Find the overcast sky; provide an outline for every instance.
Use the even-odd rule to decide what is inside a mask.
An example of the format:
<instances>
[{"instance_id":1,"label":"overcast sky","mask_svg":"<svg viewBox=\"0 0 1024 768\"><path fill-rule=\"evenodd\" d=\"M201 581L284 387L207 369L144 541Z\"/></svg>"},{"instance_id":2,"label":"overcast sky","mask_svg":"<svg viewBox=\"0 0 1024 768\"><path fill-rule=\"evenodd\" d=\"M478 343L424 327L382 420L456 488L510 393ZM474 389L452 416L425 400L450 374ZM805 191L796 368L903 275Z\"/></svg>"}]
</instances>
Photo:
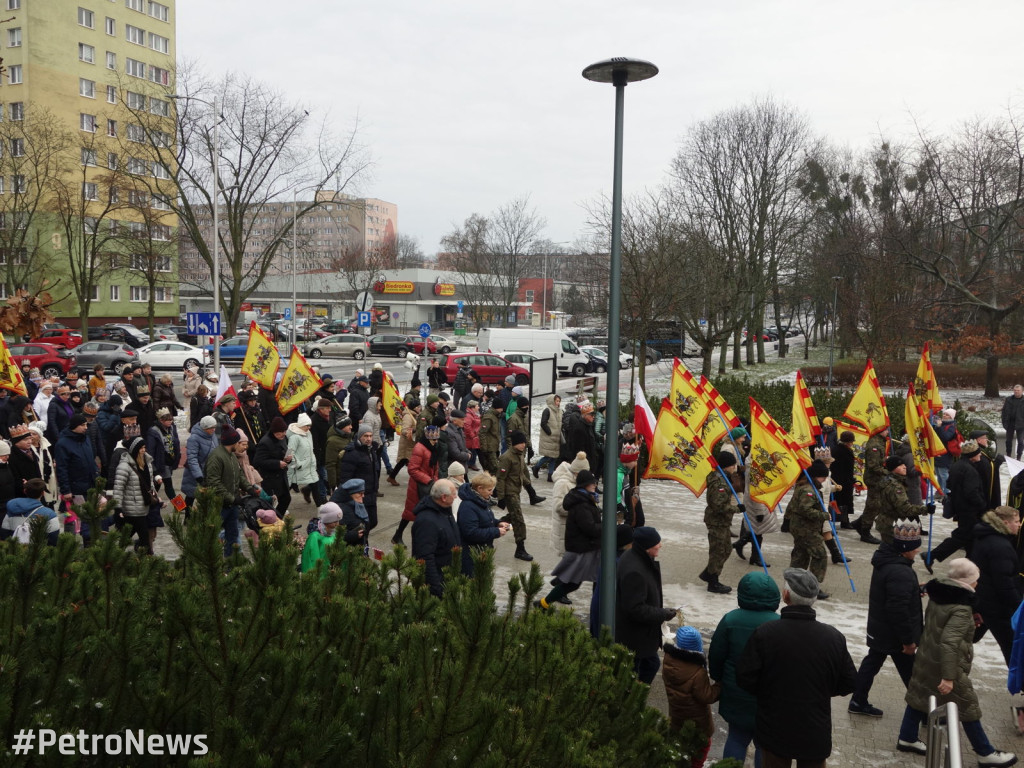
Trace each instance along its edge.
<instances>
[{"instance_id":1,"label":"overcast sky","mask_svg":"<svg viewBox=\"0 0 1024 768\"><path fill-rule=\"evenodd\" d=\"M588 64L617 55L645 59L661 68L657 78L627 87L623 184L627 194L659 185L689 125L766 94L803 112L815 132L856 148L912 133L915 121L935 132L977 115L998 116L1020 102L1022 3L873 0L852 3L800 0L629 0L520 0L512 2L426 0L291 2L264 0L178 0L177 44L179 57L197 62L208 73L246 72L284 91L318 117L328 112L345 129L358 115L361 139L373 155L373 168L356 193L397 203L400 232L416 237L425 253L435 253L444 234L474 212L485 214L523 194L547 221L545 235L554 242L571 242L584 233L584 204L611 189L614 88L585 81L580 72Z\"/></svg>"}]
</instances>

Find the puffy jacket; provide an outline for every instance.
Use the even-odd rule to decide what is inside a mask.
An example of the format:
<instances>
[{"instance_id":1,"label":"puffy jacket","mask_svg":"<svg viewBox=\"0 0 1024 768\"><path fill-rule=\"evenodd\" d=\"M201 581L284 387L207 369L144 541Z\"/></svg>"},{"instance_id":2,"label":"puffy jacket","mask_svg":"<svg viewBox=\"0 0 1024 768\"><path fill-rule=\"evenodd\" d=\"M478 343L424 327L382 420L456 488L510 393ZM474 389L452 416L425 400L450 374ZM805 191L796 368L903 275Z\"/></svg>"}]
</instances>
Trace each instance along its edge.
<instances>
[{"instance_id":1,"label":"puffy jacket","mask_svg":"<svg viewBox=\"0 0 1024 768\"><path fill-rule=\"evenodd\" d=\"M564 497L562 505L567 512L564 547L567 552L582 553L601 550L601 509L585 489L575 488Z\"/></svg>"},{"instance_id":2,"label":"puffy jacket","mask_svg":"<svg viewBox=\"0 0 1024 768\"><path fill-rule=\"evenodd\" d=\"M480 450L485 452L498 453L500 449L500 413L492 408L482 415L479 436Z\"/></svg>"},{"instance_id":3,"label":"puffy jacket","mask_svg":"<svg viewBox=\"0 0 1024 768\"><path fill-rule=\"evenodd\" d=\"M293 458L287 469L288 483L296 484L301 488L318 482L317 466L313 448L313 439L310 433L293 424L288 427L287 443L289 452L293 452Z\"/></svg>"},{"instance_id":4,"label":"puffy jacket","mask_svg":"<svg viewBox=\"0 0 1024 768\"><path fill-rule=\"evenodd\" d=\"M352 431L342 432L336 424L329 430L325 450L325 465L328 484L331 489L337 486L338 469L342 455L351 443L353 438Z\"/></svg>"},{"instance_id":5,"label":"puffy jacket","mask_svg":"<svg viewBox=\"0 0 1024 768\"><path fill-rule=\"evenodd\" d=\"M592 424L587 423L581 414L567 411L563 417L565 440L561 450L561 458L570 462L580 450L586 453L591 469L601 466L596 437Z\"/></svg>"},{"instance_id":6,"label":"puffy jacket","mask_svg":"<svg viewBox=\"0 0 1024 768\"><path fill-rule=\"evenodd\" d=\"M172 416L177 416L182 407L178 402L176 398L173 386L166 385L162 382L157 382L152 389L152 401L154 409L158 411L162 408L166 408L171 412Z\"/></svg>"},{"instance_id":7,"label":"puffy jacket","mask_svg":"<svg viewBox=\"0 0 1024 768\"><path fill-rule=\"evenodd\" d=\"M552 493L555 503L552 510L551 521L551 534L550 543L555 552L560 556L565 552L565 534L567 513L563 505L566 495L575 488L575 477L568 462L560 462L552 474L554 485Z\"/></svg>"},{"instance_id":8,"label":"puffy jacket","mask_svg":"<svg viewBox=\"0 0 1024 768\"><path fill-rule=\"evenodd\" d=\"M399 440L397 458L398 461L407 460L411 457L416 438L416 429L417 415L411 408L407 408L402 415L402 420L399 433Z\"/></svg>"},{"instance_id":9,"label":"puffy jacket","mask_svg":"<svg viewBox=\"0 0 1024 768\"><path fill-rule=\"evenodd\" d=\"M357 478L363 480L365 485L364 504L367 508L375 510L377 502L376 496L379 484L379 463L375 447L364 445L357 440L353 440L345 452L339 464L338 475L338 488L350 479Z\"/></svg>"},{"instance_id":10,"label":"puffy jacket","mask_svg":"<svg viewBox=\"0 0 1024 768\"><path fill-rule=\"evenodd\" d=\"M722 684L719 702L719 714L726 722L750 733L754 732L757 701L753 695L739 686L736 679L736 665L754 631L763 623L778 620L779 616L777 612L781 599L779 588L772 579L762 571L746 573L741 579L737 588L738 607L723 616L716 627L709 650L709 672L712 678Z\"/></svg>"},{"instance_id":11,"label":"puffy jacket","mask_svg":"<svg viewBox=\"0 0 1024 768\"><path fill-rule=\"evenodd\" d=\"M468 482L459 487L458 494L461 503L458 510L458 524L462 545L462 572L468 576L472 576L474 572L473 551L480 548L493 548L493 541L500 537L498 522L491 509L490 504L473 489Z\"/></svg>"},{"instance_id":12,"label":"puffy jacket","mask_svg":"<svg viewBox=\"0 0 1024 768\"><path fill-rule=\"evenodd\" d=\"M540 423L539 452L541 456L556 458L560 457L561 444L562 410L555 405L556 395L552 394L546 398L546 407L542 414Z\"/></svg>"},{"instance_id":13,"label":"puffy jacket","mask_svg":"<svg viewBox=\"0 0 1024 768\"><path fill-rule=\"evenodd\" d=\"M942 443L944 447L957 436L957 427L955 422L951 421L942 421L934 430ZM955 457L948 451L934 458L934 464L936 468L951 468Z\"/></svg>"},{"instance_id":14,"label":"puffy jacket","mask_svg":"<svg viewBox=\"0 0 1024 768\"><path fill-rule=\"evenodd\" d=\"M463 429L465 439L466 447L471 450L480 448L480 439L479 435L481 426L481 417L479 409L467 409Z\"/></svg>"},{"instance_id":15,"label":"puffy jacket","mask_svg":"<svg viewBox=\"0 0 1024 768\"><path fill-rule=\"evenodd\" d=\"M451 422L443 430L442 438L447 440L447 462L443 469L442 476L447 477L447 472L448 466L453 462L458 461L468 468L470 461L471 454L467 446L465 436L463 430Z\"/></svg>"},{"instance_id":16,"label":"puffy jacket","mask_svg":"<svg viewBox=\"0 0 1024 768\"><path fill-rule=\"evenodd\" d=\"M113 488L113 497L118 500L119 506L125 516L132 517L141 517L148 514L152 501L150 497L144 492L135 461L128 452L124 452L115 473L115 480ZM149 487L155 491L155 476L152 459L146 454L145 459L145 471L149 477Z\"/></svg>"},{"instance_id":17,"label":"puffy jacket","mask_svg":"<svg viewBox=\"0 0 1024 768\"><path fill-rule=\"evenodd\" d=\"M675 616L675 611L664 609L660 564L648 555L646 551L638 549L628 549L618 561L617 574L615 641L624 645L640 657L655 656L661 644L661 624Z\"/></svg>"},{"instance_id":18,"label":"puffy jacket","mask_svg":"<svg viewBox=\"0 0 1024 768\"><path fill-rule=\"evenodd\" d=\"M444 590L443 569L451 564L453 555L451 551L461 543L458 527L450 508L444 508L428 497L419 506L412 528L412 557L424 561L425 571L424 575L431 594L440 597Z\"/></svg>"},{"instance_id":19,"label":"puffy jacket","mask_svg":"<svg viewBox=\"0 0 1024 768\"><path fill-rule=\"evenodd\" d=\"M96 421L99 426L105 445L111 445L120 439L121 431L121 409L114 410L109 401L101 404L96 416Z\"/></svg>"},{"instance_id":20,"label":"puffy jacket","mask_svg":"<svg viewBox=\"0 0 1024 768\"><path fill-rule=\"evenodd\" d=\"M193 499L196 494L198 483L203 480L204 476L206 461L216 445L216 440L214 436L205 432L197 423L192 429L186 444L186 463L181 485L182 494Z\"/></svg>"},{"instance_id":21,"label":"puffy jacket","mask_svg":"<svg viewBox=\"0 0 1024 768\"><path fill-rule=\"evenodd\" d=\"M405 504L402 515L403 520L415 521L414 509L420 500L418 485L431 483L439 478L439 469L437 461L431 466L432 451L425 437L414 446L407 468L409 479Z\"/></svg>"},{"instance_id":22,"label":"puffy jacket","mask_svg":"<svg viewBox=\"0 0 1024 768\"><path fill-rule=\"evenodd\" d=\"M94 484L98 474L93 449L87 434L74 433L66 427L61 434L54 448L54 458L59 490L63 494L69 493L84 496Z\"/></svg>"},{"instance_id":23,"label":"puffy jacket","mask_svg":"<svg viewBox=\"0 0 1024 768\"><path fill-rule=\"evenodd\" d=\"M870 648L887 653L901 653L903 646L918 643L921 636L923 624L923 611L918 582L912 563L890 544L882 543L872 556L871 563L873 569L870 583L867 628L867 644Z\"/></svg>"},{"instance_id":24,"label":"puffy jacket","mask_svg":"<svg viewBox=\"0 0 1024 768\"><path fill-rule=\"evenodd\" d=\"M46 419L46 428L45 435L52 445L56 443L65 428L69 426L70 420L74 413L72 405L58 396L54 396L49 403Z\"/></svg>"},{"instance_id":25,"label":"puffy jacket","mask_svg":"<svg viewBox=\"0 0 1024 768\"><path fill-rule=\"evenodd\" d=\"M976 591L976 606L983 619L994 622L997 617L1006 618L1011 617L1021 603L1022 596L1016 582L1018 571L1017 552L1005 524L993 511L984 513L982 521L973 528L973 544L970 557L980 570L980 576Z\"/></svg>"},{"instance_id":26,"label":"puffy jacket","mask_svg":"<svg viewBox=\"0 0 1024 768\"><path fill-rule=\"evenodd\" d=\"M212 491L220 494L223 505L231 505L237 496L245 492L248 488L248 483L238 459L233 453L229 453L224 446L219 445L210 453L205 466L205 487Z\"/></svg>"},{"instance_id":27,"label":"puffy jacket","mask_svg":"<svg viewBox=\"0 0 1024 768\"><path fill-rule=\"evenodd\" d=\"M714 733L714 726L709 705L719 699L721 683L712 684L707 671L707 662L704 653L680 649L673 644L665 644L662 674L668 700L670 720L673 729L680 729L684 722L690 720L694 721L700 733L710 740Z\"/></svg>"},{"instance_id":28,"label":"puffy jacket","mask_svg":"<svg viewBox=\"0 0 1024 768\"><path fill-rule=\"evenodd\" d=\"M1008 430L1015 430L1024 429L1024 396L1018 397L1011 395L1005 399L1001 412L1001 422L1004 429Z\"/></svg>"},{"instance_id":29,"label":"puffy jacket","mask_svg":"<svg viewBox=\"0 0 1024 768\"><path fill-rule=\"evenodd\" d=\"M349 415L353 422L353 426L357 427L367 410L367 403L369 396L368 390L361 384L357 384L350 388L348 400L349 408Z\"/></svg>"},{"instance_id":30,"label":"puffy jacket","mask_svg":"<svg viewBox=\"0 0 1024 768\"><path fill-rule=\"evenodd\" d=\"M379 397L369 397L367 401L367 408L365 413L362 418L360 423L368 423L373 431L373 442L379 448L382 444L381 436L382 422L378 409ZM358 427L358 423L353 426Z\"/></svg>"}]
</instances>

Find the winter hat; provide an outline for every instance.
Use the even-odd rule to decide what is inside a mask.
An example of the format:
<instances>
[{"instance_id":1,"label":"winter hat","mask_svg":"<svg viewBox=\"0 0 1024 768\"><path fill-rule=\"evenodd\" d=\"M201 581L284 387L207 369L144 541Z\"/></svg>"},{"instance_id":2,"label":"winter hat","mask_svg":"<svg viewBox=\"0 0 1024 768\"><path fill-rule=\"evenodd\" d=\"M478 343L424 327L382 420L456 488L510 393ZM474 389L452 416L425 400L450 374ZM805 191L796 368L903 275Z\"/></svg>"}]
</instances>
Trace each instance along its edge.
<instances>
[{"instance_id":1,"label":"winter hat","mask_svg":"<svg viewBox=\"0 0 1024 768\"><path fill-rule=\"evenodd\" d=\"M904 465L905 463L901 457L893 455L886 458L884 465L886 470L892 472L900 466Z\"/></svg>"},{"instance_id":2,"label":"winter hat","mask_svg":"<svg viewBox=\"0 0 1024 768\"><path fill-rule=\"evenodd\" d=\"M410 384L410 388L414 389L423 385L419 376L419 368L417 367L414 371Z\"/></svg>"},{"instance_id":3,"label":"winter hat","mask_svg":"<svg viewBox=\"0 0 1024 768\"><path fill-rule=\"evenodd\" d=\"M270 421L269 431L272 433L283 432L287 430L287 425L282 416L276 416Z\"/></svg>"},{"instance_id":4,"label":"winter hat","mask_svg":"<svg viewBox=\"0 0 1024 768\"><path fill-rule=\"evenodd\" d=\"M440 392L437 397L438 400L442 402L446 405L450 402L450 397L447 392Z\"/></svg>"},{"instance_id":5,"label":"winter hat","mask_svg":"<svg viewBox=\"0 0 1024 768\"><path fill-rule=\"evenodd\" d=\"M427 397L427 406L429 406L439 402L438 396L434 394L429 394Z\"/></svg>"},{"instance_id":6,"label":"winter hat","mask_svg":"<svg viewBox=\"0 0 1024 768\"><path fill-rule=\"evenodd\" d=\"M627 421L622 424L620 428L620 434L624 436L631 436L636 434L635 428L632 422Z\"/></svg>"},{"instance_id":7,"label":"winter hat","mask_svg":"<svg viewBox=\"0 0 1024 768\"><path fill-rule=\"evenodd\" d=\"M519 396L516 401L517 405L520 409L526 409L530 407L530 403L529 399L524 396Z\"/></svg>"},{"instance_id":8,"label":"winter hat","mask_svg":"<svg viewBox=\"0 0 1024 768\"><path fill-rule=\"evenodd\" d=\"M974 589L971 584L978 581L980 577L980 571L977 565L967 558L956 558L950 562L947 574L950 579L956 581L962 586L974 592Z\"/></svg>"},{"instance_id":9,"label":"winter hat","mask_svg":"<svg viewBox=\"0 0 1024 768\"><path fill-rule=\"evenodd\" d=\"M84 424L87 424L88 422L87 418L81 414L75 414L70 418L69 427L72 430Z\"/></svg>"},{"instance_id":10,"label":"winter hat","mask_svg":"<svg viewBox=\"0 0 1024 768\"><path fill-rule=\"evenodd\" d=\"M248 443L249 440L246 434L243 430L237 430L239 438L239 442Z\"/></svg>"},{"instance_id":11,"label":"winter hat","mask_svg":"<svg viewBox=\"0 0 1024 768\"><path fill-rule=\"evenodd\" d=\"M645 551L654 547L661 542L661 537L658 531L653 527L647 526L635 527L633 533L633 541L634 547Z\"/></svg>"},{"instance_id":12,"label":"winter hat","mask_svg":"<svg viewBox=\"0 0 1024 768\"><path fill-rule=\"evenodd\" d=\"M804 598L817 598L820 591L820 586L816 577L808 571L804 569L794 568L786 568L783 574L785 580L788 588L795 594Z\"/></svg>"},{"instance_id":13,"label":"winter hat","mask_svg":"<svg viewBox=\"0 0 1024 768\"><path fill-rule=\"evenodd\" d=\"M375 362L372 367L373 367L373 370L378 371L382 371L383 369L383 365L379 362Z\"/></svg>"},{"instance_id":14,"label":"winter hat","mask_svg":"<svg viewBox=\"0 0 1024 768\"><path fill-rule=\"evenodd\" d=\"M512 394L514 398L517 398L523 394L523 386L514 386L512 389Z\"/></svg>"},{"instance_id":15,"label":"winter hat","mask_svg":"<svg viewBox=\"0 0 1024 768\"><path fill-rule=\"evenodd\" d=\"M747 431L744 427L740 426L734 428L729 432L729 436L734 440L742 438L749 438Z\"/></svg>"},{"instance_id":16,"label":"winter hat","mask_svg":"<svg viewBox=\"0 0 1024 768\"><path fill-rule=\"evenodd\" d=\"M616 527L616 546L618 550L622 550L633 542L633 527L627 524L621 524Z\"/></svg>"},{"instance_id":17,"label":"winter hat","mask_svg":"<svg viewBox=\"0 0 1024 768\"><path fill-rule=\"evenodd\" d=\"M513 386L515 383L515 378L513 375L510 375L506 376L504 381L507 386Z\"/></svg>"},{"instance_id":18,"label":"winter hat","mask_svg":"<svg viewBox=\"0 0 1024 768\"><path fill-rule=\"evenodd\" d=\"M980 453L981 449L976 440L972 439L968 439L961 444L961 456L964 458L970 458Z\"/></svg>"},{"instance_id":19,"label":"winter hat","mask_svg":"<svg viewBox=\"0 0 1024 768\"><path fill-rule=\"evenodd\" d=\"M464 411L460 409L454 409L450 414L450 418L452 419L465 418L466 415Z\"/></svg>"},{"instance_id":20,"label":"winter hat","mask_svg":"<svg viewBox=\"0 0 1024 768\"><path fill-rule=\"evenodd\" d=\"M580 404L580 410L581 414L593 413L594 407L592 403L588 401Z\"/></svg>"},{"instance_id":21,"label":"winter hat","mask_svg":"<svg viewBox=\"0 0 1024 768\"><path fill-rule=\"evenodd\" d=\"M131 408L127 408L121 412L120 416L122 419L127 418L138 418L139 412Z\"/></svg>"},{"instance_id":22,"label":"winter hat","mask_svg":"<svg viewBox=\"0 0 1024 768\"><path fill-rule=\"evenodd\" d=\"M308 414L304 413L300 413L295 424L299 427L309 427L312 425L312 421Z\"/></svg>"},{"instance_id":23,"label":"winter hat","mask_svg":"<svg viewBox=\"0 0 1024 768\"><path fill-rule=\"evenodd\" d=\"M946 409L942 411L942 421L947 421L951 422L955 420L956 416L956 409Z\"/></svg>"},{"instance_id":24,"label":"winter hat","mask_svg":"<svg viewBox=\"0 0 1024 768\"><path fill-rule=\"evenodd\" d=\"M527 439L524 433L519 430L512 430L508 436L508 441L510 445L524 445L527 443Z\"/></svg>"},{"instance_id":25,"label":"winter hat","mask_svg":"<svg viewBox=\"0 0 1024 768\"><path fill-rule=\"evenodd\" d=\"M240 440L240 436L237 430L229 425L224 425L220 437L220 441L223 446L229 446L237 444Z\"/></svg>"},{"instance_id":26,"label":"winter hat","mask_svg":"<svg viewBox=\"0 0 1024 768\"><path fill-rule=\"evenodd\" d=\"M675 641L676 647L682 650L692 651L700 653L703 653L703 643L702 638L698 630L691 626L681 626L676 630Z\"/></svg>"},{"instance_id":27,"label":"winter hat","mask_svg":"<svg viewBox=\"0 0 1024 768\"><path fill-rule=\"evenodd\" d=\"M638 461L640 452L640 446L630 443L624 443L619 456L619 461L624 464L626 464Z\"/></svg>"},{"instance_id":28,"label":"winter hat","mask_svg":"<svg viewBox=\"0 0 1024 768\"><path fill-rule=\"evenodd\" d=\"M335 423L335 427L340 430L352 425L352 421L350 417L346 415L342 415Z\"/></svg>"},{"instance_id":29,"label":"winter hat","mask_svg":"<svg viewBox=\"0 0 1024 768\"><path fill-rule=\"evenodd\" d=\"M327 408L329 409L333 407L331 401L324 398L320 398L316 403L315 408L318 410L322 408Z\"/></svg>"},{"instance_id":30,"label":"winter hat","mask_svg":"<svg viewBox=\"0 0 1024 768\"><path fill-rule=\"evenodd\" d=\"M318 508L318 515L320 523L325 525L332 523L340 522L343 514L341 509L335 502L327 502Z\"/></svg>"},{"instance_id":31,"label":"winter hat","mask_svg":"<svg viewBox=\"0 0 1024 768\"><path fill-rule=\"evenodd\" d=\"M145 447L145 440L141 437L135 437L128 446L128 452L132 458L137 458L140 450Z\"/></svg>"},{"instance_id":32,"label":"winter hat","mask_svg":"<svg viewBox=\"0 0 1024 768\"><path fill-rule=\"evenodd\" d=\"M834 419L831 417L824 417L823 421L822 419L822 424L826 426L833 426L834 424Z\"/></svg>"},{"instance_id":33,"label":"winter hat","mask_svg":"<svg viewBox=\"0 0 1024 768\"><path fill-rule=\"evenodd\" d=\"M260 509L255 513L259 522L269 525L276 523L279 519L276 513L273 509Z\"/></svg>"},{"instance_id":34,"label":"winter hat","mask_svg":"<svg viewBox=\"0 0 1024 768\"><path fill-rule=\"evenodd\" d=\"M460 462L456 461L449 464L448 473L449 478L456 476L466 477L466 468Z\"/></svg>"},{"instance_id":35,"label":"winter hat","mask_svg":"<svg viewBox=\"0 0 1024 768\"><path fill-rule=\"evenodd\" d=\"M212 416L208 415L201 418L199 422L200 428L204 430L206 429L215 428L217 425L217 420Z\"/></svg>"},{"instance_id":36,"label":"winter hat","mask_svg":"<svg viewBox=\"0 0 1024 768\"><path fill-rule=\"evenodd\" d=\"M584 488L589 485L593 484L597 484L598 480L596 476L592 472L587 469L584 469L579 472L576 478L576 488Z\"/></svg>"},{"instance_id":37,"label":"winter hat","mask_svg":"<svg viewBox=\"0 0 1024 768\"><path fill-rule=\"evenodd\" d=\"M716 456L716 460L719 466L724 469L733 466L737 464L737 458L732 452L723 450Z\"/></svg>"},{"instance_id":38,"label":"winter hat","mask_svg":"<svg viewBox=\"0 0 1024 768\"><path fill-rule=\"evenodd\" d=\"M893 528L893 547L900 552L909 552L921 547L921 527L918 521L911 519L899 519L895 521Z\"/></svg>"},{"instance_id":39,"label":"winter hat","mask_svg":"<svg viewBox=\"0 0 1024 768\"><path fill-rule=\"evenodd\" d=\"M375 429L367 422L363 422L359 424L357 432L357 437L361 437L363 435L368 433L373 434Z\"/></svg>"},{"instance_id":40,"label":"winter hat","mask_svg":"<svg viewBox=\"0 0 1024 768\"><path fill-rule=\"evenodd\" d=\"M365 492L365 481L358 478L352 478L340 486L350 494Z\"/></svg>"},{"instance_id":41,"label":"winter hat","mask_svg":"<svg viewBox=\"0 0 1024 768\"><path fill-rule=\"evenodd\" d=\"M109 397L108 401L112 407L122 406L124 401L122 397L118 394L114 394Z\"/></svg>"},{"instance_id":42,"label":"winter hat","mask_svg":"<svg viewBox=\"0 0 1024 768\"><path fill-rule=\"evenodd\" d=\"M219 406L237 401L237 399L234 395L230 394L225 394L218 402ZM141 394L141 387L140 392Z\"/></svg>"},{"instance_id":43,"label":"winter hat","mask_svg":"<svg viewBox=\"0 0 1024 768\"><path fill-rule=\"evenodd\" d=\"M811 464L807 471L812 478L824 478L829 476L829 472L828 468L822 460L814 460Z\"/></svg>"},{"instance_id":44,"label":"winter hat","mask_svg":"<svg viewBox=\"0 0 1024 768\"><path fill-rule=\"evenodd\" d=\"M569 465L569 469L574 473L578 473L583 470L589 470L590 468L586 453L580 450Z\"/></svg>"},{"instance_id":45,"label":"winter hat","mask_svg":"<svg viewBox=\"0 0 1024 768\"><path fill-rule=\"evenodd\" d=\"M11 452L11 447L9 443L3 440L0 440L0 456L9 456Z\"/></svg>"}]
</instances>

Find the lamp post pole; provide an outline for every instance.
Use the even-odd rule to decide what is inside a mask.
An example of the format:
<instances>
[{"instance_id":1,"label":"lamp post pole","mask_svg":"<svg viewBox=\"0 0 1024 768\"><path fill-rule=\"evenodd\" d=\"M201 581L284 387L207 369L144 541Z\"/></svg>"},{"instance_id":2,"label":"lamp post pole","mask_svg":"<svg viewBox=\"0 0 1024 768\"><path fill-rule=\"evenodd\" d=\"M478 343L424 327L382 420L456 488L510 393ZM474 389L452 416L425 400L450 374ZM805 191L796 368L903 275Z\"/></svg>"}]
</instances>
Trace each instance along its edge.
<instances>
[{"instance_id":1,"label":"lamp post pole","mask_svg":"<svg viewBox=\"0 0 1024 768\"><path fill-rule=\"evenodd\" d=\"M829 368L828 381L828 388L831 389L833 381L833 369L834 349L836 329L836 318L839 281L842 279L841 276L833 276L834 286L834 296L832 308L832 323L830 343Z\"/></svg>"},{"instance_id":2,"label":"lamp post pole","mask_svg":"<svg viewBox=\"0 0 1024 768\"><path fill-rule=\"evenodd\" d=\"M609 356L618 355L620 342L622 180L624 99L624 89L627 84L651 78L658 74L658 68L649 62L623 58L614 58L593 64L583 70L583 77L594 82L611 83L615 88L615 117L610 269L609 274L609 305L608 334ZM600 613L601 623L614 632L616 593L616 528L617 500L615 490L617 486L617 451L605 451L603 474L604 493L602 523ZM607 388L606 435L616 440L619 423L619 365L609 364L607 370Z\"/></svg>"}]
</instances>

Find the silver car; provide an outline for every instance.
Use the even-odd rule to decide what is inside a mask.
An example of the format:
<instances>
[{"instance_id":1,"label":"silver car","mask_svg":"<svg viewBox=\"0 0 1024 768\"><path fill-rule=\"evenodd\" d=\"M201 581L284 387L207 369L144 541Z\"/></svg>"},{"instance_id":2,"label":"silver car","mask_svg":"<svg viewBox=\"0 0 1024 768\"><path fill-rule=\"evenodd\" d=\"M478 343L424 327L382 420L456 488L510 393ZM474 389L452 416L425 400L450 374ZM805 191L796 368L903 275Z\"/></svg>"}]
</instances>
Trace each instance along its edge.
<instances>
[{"instance_id":1,"label":"silver car","mask_svg":"<svg viewBox=\"0 0 1024 768\"><path fill-rule=\"evenodd\" d=\"M303 354L308 357L318 358L323 357L348 357L359 360L365 358L369 353L369 344L365 336L353 334L335 334L306 344L303 349Z\"/></svg>"}]
</instances>

